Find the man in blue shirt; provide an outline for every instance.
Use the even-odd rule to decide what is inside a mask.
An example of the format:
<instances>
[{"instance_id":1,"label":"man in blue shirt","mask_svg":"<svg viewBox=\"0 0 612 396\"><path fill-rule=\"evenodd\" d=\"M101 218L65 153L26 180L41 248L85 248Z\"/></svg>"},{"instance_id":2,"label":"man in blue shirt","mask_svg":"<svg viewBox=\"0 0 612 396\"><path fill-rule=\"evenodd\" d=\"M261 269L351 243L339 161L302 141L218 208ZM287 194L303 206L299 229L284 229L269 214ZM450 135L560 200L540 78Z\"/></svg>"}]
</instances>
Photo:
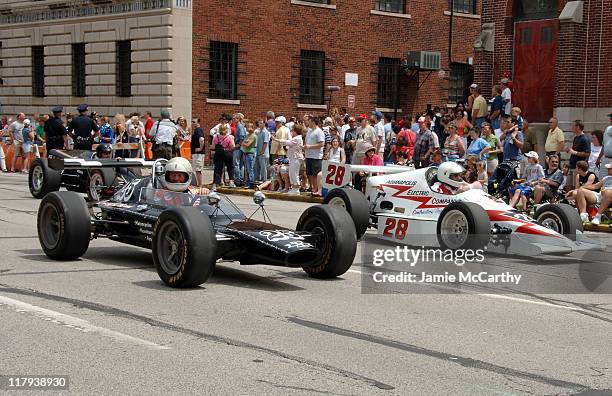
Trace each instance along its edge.
<instances>
[{"instance_id":1,"label":"man in blue shirt","mask_svg":"<svg viewBox=\"0 0 612 396\"><path fill-rule=\"evenodd\" d=\"M500 85L494 85L492 93L493 97L491 106L491 110L489 116L493 130L499 129L501 124L501 120L504 114L504 103L503 99L501 95L502 89Z\"/></svg>"},{"instance_id":2,"label":"man in blue shirt","mask_svg":"<svg viewBox=\"0 0 612 396\"><path fill-rule=\"evenodd\" d=\"M591 149L591 145L589 140L584 133L584 123L580 120L574 120L572 129L575 135L573 141L572 147L566 149L566 153L570 154L569 163L570 170L567 181L566 186L574 186L577 178L576 163L581 160L587 161L590 156Z\"/></svg>"},{"instance_id":3,"label":"man in blue shirt","mask_svg":"<svg viewBox=\"0 0 612 396\"><path fill-rule=\"evenodd\" d=\"M255 132L257 136L256 145L255 179L257 181L263 182L267 180L267 168L269 164L269 149L270 133L267 129L263 120L257 120L257 128Z\"/></svg>"},{"instance_id":4,"label":"man in blue shirt","mask_svg":"<svg viewBox=\"0 0 612 396\"><path fill-rule=\"evenodd\" d=\"M524 139L523 134L519 129L516 118L513 118L506 114L502 120L500 139L503 143L503 161L520 161L521 157L521 148L522 148Z\"/></svg>"},{"instance_id":5,"label":"man in blue shirt","mask_svg":"<svg viewBox=\"0 0 612 396\"><path fill-rule=\"evenodd\" d=\"M242 185L244 176L244 167L243 154L241 150L240 151L241 144L246 137L246 129L243 122L245 116L241 113L236 113L233 117L236 121L235 148L233 154L234 176L235 181L236 185Z\"/></svg>"}]
</instances>

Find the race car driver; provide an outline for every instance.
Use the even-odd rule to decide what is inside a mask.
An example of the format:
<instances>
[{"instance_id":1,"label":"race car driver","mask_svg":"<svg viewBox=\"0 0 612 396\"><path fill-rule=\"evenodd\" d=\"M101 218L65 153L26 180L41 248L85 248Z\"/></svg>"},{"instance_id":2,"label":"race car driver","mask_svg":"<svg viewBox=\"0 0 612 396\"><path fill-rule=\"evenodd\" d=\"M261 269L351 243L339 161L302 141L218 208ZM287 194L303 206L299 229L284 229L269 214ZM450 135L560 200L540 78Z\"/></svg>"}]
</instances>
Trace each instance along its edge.
<instances>
[{"instance_id":1,"label":"race car driver","mask_svg":"<svg viewBox=\"0 0 612 396\"><path fill-rule=\"evenodd\" d=\"M176 157L171 159L166 163L164 172L159 183L164 189L171 191L183 193L188 193L191 195L208 195L210 191L206 188L193 187L191 185L193 174L193 170L191 164L187 159L180 157Z\"/></svg>"},{"instance_id":2,"label":"race car driver","mask_svg":"<svg viewBox=\"0 0 612 396\"><path fill-rule=\"evenodd\" d=\"M432 190L439 193L447 195L453 195L465 192L466 190L481 188L479 182L477 182L470 184L463 180L463 175L465 171L463 167L457 163L453 162L446 162L439 165L437 176L438 181L431 186Z\"/></svg>"},{"instance_id":3,"label":"race car driver","mask_svg":"<svg viewBox=\"0 0 612 396\"><path fill-rule=\"evenodd\" d=\"M96 158L101 159L111 159L112 157L112 148L109 144L104 143L100 144L96 147Z\"/></svg>"}]
</instances>

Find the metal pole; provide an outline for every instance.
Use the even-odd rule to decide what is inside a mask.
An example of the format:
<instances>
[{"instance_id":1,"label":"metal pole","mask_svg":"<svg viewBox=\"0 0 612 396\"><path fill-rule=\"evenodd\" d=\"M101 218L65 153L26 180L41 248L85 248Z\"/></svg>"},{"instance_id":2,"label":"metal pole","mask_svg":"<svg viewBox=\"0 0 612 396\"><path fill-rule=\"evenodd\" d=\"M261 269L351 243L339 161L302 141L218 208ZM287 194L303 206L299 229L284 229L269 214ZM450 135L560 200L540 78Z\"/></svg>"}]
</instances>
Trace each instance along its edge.
<instances>
[{"instance_id":1,"label":"metal pole","mask_svg":"<svg viewBox=\"0 0 612 396\"><path fill-rule=\"evenodd\" d=\"M393 118L396 123L397 121L397 111L399 104L399 92L400 78L400 74L401 62L400 64L396 64L394 69L395 75L395 82L394 103L394 116Z\"/></svg>"}]
</instances>

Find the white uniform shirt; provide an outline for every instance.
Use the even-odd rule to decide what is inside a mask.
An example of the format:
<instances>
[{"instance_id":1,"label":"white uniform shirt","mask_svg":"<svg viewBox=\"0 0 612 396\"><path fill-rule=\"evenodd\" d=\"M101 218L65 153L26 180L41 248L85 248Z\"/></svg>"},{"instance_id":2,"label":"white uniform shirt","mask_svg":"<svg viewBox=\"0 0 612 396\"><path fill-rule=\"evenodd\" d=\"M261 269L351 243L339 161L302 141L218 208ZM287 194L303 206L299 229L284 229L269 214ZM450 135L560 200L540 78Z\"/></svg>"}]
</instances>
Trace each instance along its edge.
<instances>
[{"instance_id":1,"label":"white uniform shirt","mask_svg":"<svg viewBox=\"0 0 612 396\"><path fill-rule=\"evenodd\" d=\"M176 135L178 126L168 119L164 119L155 123L154 124L151 130L151 134L155 137L156 144L173 144L173 139Z\"/></svg>"}]
</instances>

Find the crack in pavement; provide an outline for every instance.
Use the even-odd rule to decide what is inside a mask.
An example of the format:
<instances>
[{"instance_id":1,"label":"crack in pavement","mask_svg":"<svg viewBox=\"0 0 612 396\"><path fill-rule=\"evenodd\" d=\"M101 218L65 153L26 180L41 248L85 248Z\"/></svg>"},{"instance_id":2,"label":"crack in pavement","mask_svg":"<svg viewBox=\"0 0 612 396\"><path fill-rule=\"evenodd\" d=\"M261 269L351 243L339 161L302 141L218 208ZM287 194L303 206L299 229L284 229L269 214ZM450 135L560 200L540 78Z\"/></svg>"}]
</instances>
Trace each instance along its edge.
<instances>
[{"instance_id":1,"label":"crack in pavement","mask_svg":"<svg viewBox=\"0 0 612 396\"><path fill-rule=\"evenodd\" d=\"M69 270L40 271L34 272L13 272L9 274L5 274L5 276L26 275L56 274L71 273L94 272L122 271L127 271L139 269L147 269L152 268L149 266L139 266L141 267L118 268L91 269ZM4 270L0 270L1 273Z\"/></svg>"},{"instance_id":2,"label":"crack in pavement","mask_svg":"<svg viewBox=\"0 0 612 396\"><path fill-rule=\"evenodd\" d=\"M587 386L580 384L548 377L515 369L510 368L479 360L455 355L425 348L390 339L319 323L306 320L296 317L285 317L286 321L299 325L313 329L342 336L365 341L380 345L426 356L448 362L460 365L464 367L488 371L508 377L521 378L557 387L566 388L577 391L593 390Z\"/></svg>"},{"instance_id":3,"label":"crack in pavement","mask_svg":"<svg viewBox=\"0 0 612 396\"><path fill-rule=\"evenodd\" d=\"M143 323L166 330L188 335L205 340L213 342L251 350L286 359L308 366L315 369L323 370L334 373L343 377L352 379L383 390L390 390L395 389L395 387L365 376L340 368L299 356L223 336L219 336L183 327L113 307L87 301L64 297L43 292L32 289L20 288L4 284L0 284L0 292L24 295L70 304L80 308L103 313L113 316L125 318Z\"/></svg>"},{"instance_id":4,"label":"crack in pavement","mask_svg":"<svg viewBox=\"0 0 612 396\"><path fill-rule=\"evenodd\" d=\"M278 384L270 381L258 379L257 382L263 383L277 388L298 391L316 393L321 394L332 395L349 396L345 394L336 393L328 391L324 391L312 388L301 387L286 385Z\"/></svg>"}]
</instances>

